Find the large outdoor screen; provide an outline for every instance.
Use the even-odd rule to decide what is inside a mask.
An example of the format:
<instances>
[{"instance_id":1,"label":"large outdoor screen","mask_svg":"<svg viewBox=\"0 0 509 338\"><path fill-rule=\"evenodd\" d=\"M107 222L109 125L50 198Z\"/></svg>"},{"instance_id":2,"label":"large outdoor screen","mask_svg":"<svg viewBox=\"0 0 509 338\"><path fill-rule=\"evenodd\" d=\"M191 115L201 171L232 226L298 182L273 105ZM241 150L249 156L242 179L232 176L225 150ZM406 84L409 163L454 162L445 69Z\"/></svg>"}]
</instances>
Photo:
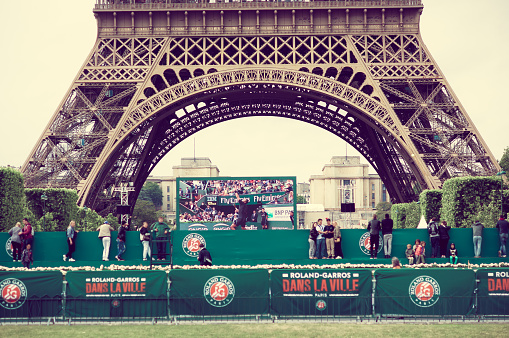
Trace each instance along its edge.
<instances>
[{"instance_id":1,"label":"large outdoor screen","mask_svg":"<svg viewBox=\"0 0 509 338\"><path fill-rule=\"evenodd\" d=\"M289 230L294 229L294 216L296 212L296 205L294 193L296 177L244 177L240 178L224 177L214 177L212 178L177 178L177 185L179 189L177 200L177 219L178 229L194 231L205 230Z\"/></svg>"}]
</instances>

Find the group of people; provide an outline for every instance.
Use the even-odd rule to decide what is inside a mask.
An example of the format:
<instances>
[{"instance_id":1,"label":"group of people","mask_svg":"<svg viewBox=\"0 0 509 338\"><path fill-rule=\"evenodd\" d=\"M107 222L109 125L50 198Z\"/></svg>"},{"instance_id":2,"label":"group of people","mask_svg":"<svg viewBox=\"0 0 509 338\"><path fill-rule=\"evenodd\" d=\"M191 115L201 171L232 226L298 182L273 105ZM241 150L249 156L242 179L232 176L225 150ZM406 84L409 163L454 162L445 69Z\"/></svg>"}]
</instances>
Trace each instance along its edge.
<instances>
[{"instance_id":1,"label":"group of people","mask_svg":"<svg viewBox=\"0 0 509 338\"><path fill-rule=\"evenodd\" d=\"M309 248L309 259L342 259L343 255L341 243L341 231L337 222L331 223L330 219L326 217L326 225L322 225L322 219L318 219L317 222L313 222L308 239L310 247Z\"/></svg>"},{"instance_id":2,"label":"group of people","mask_svg":"<svg viewBox=\"0 0 509 338\"><path fill-rule=\"evenodd\" d=\"M33 263L33 255L32 251L34 235L34 230L26 217L22 221L23 225L18 221L15 226L8 232L10 236L11 242L11 248L13 256L13 262L21 262L25 268L30 268L31 263Z\"/></svg>"}]
</instances>

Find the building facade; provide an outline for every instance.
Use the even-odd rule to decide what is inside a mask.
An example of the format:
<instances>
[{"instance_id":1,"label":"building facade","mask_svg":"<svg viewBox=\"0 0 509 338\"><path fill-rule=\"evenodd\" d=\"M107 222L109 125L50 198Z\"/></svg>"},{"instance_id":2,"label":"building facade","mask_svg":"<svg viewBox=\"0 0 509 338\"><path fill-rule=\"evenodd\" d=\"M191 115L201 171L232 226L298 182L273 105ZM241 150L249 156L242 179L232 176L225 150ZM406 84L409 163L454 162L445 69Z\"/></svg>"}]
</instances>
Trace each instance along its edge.
<instances>
[{"instance_id":1,"label":"building facade","mask_svg":"<svg viewBox=\"0 0 509 338\"><path fill-rule=\"evenodd\" d=\"M310 177L310 204L322 204L325 211L329 211L338 217L343 219L350 218L354 225L362 222L360 221L370 219L377 204L381 202L390 202L390 197L382 181L378 175L369 173L369 165L360 162L360 156L334 156L329 163L325 164L320 175L314 175ZM341 215L345 213L340 213L342 203L355 203L355 212L348 215Z\"/></svg>"}]
</instances>

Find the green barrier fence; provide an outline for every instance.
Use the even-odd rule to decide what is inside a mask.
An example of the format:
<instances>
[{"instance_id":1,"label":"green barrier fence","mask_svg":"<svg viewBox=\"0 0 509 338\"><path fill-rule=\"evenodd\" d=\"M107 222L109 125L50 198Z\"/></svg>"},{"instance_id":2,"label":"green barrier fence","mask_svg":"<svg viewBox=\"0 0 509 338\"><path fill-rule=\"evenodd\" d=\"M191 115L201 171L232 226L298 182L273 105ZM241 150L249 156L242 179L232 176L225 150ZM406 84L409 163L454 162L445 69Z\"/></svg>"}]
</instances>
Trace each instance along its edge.
<instances>
[{"instance_id":1,"label":"green barrier fence","mask_svg":"<svg viewBox=\"0 0 509 338\"><path fill-rule=\"evenodd\" d=\"M171 284L170 293L170 315L175 316L211 316L215 317L229 315L260 315L267 314L269 309L269 275L268 270L173 270L169 274Z\"/></svg>"},{"instance_id":2,"label":"green barrier fence","mask_svg":"<svg viewBox=\"0 0 509 338\"><path fill-rule=\"evenodd\" d=\"M83 271L71 272L66 273L66 280L67 286L65 312L66 316L83 318L87 317L91 318L98 317L104 318L119 317L146 318L167 317L167 277L165 272L159 271L99 271L93 272Z\"/></svg>"},{"instance_id":3,"label":"green barrier fence","mask_svg":"<svg viewBox=\"0 0 509 338\"><path fill-rule=\"evenodd\" d=\"M59 272L0 272L0 322L19 322L51 319L76 321L166 319L238 320L240 318L269 317L323 317L396 318L474 318L487 316L505 319L509 318L509 269L495 268L475 271L463 269L341 269L290 269L269 271L264 269L229 269L173 270L168 274L163 271L70 271L64 276Z\"/></svg>"},{"instance_id":4,"label":"green barrier fence","mask_svg":"<svg viewBox=\"0 0 509 338\"><path fill-rule=\"evenodd\" d=\"M36 317L53 317L61 314L62 274L58 271L52 271L48 272L0 272L0 318L15 318L13 319Z\"/></svg>"},{"instance_id":5,"label":"green barrier fence","mask_svg":"<svg viewBox=\"0 0 509 338\"><path fill-rule=\"evenodd\" d=\"M477 279L479 280L477 297L478 305L478 313L485 315L502 315L509 316L509 269L499 268L494 269L479 269L477 272Z\"/></svg>"},{"instance_id":6,"label":"green barrier fence","mask_svg":"<svg viewBox=\"0 0 509 338\"><path fill-rule=\"evenodd\" d=\"M372 301L372 275L370 270L337 270L333 269L319 270L275 270L271 272L271 314L281 316L366 316L371 313Z\"/></svg>"},{"instance_id":7,"label":"green barrier fence","mask_svg":"<svg viewBox=\"0 0 509 338\"><path fill-rule=\"evenodd\" d=\"M373 273L376 280L375 297L375 312L384 316L397 316L401 315L420 316L465 316L474 313L474 291L476 287L476 281L475 272L471 270L451 269L378 269Z\"/></svg>"}]
</instances>

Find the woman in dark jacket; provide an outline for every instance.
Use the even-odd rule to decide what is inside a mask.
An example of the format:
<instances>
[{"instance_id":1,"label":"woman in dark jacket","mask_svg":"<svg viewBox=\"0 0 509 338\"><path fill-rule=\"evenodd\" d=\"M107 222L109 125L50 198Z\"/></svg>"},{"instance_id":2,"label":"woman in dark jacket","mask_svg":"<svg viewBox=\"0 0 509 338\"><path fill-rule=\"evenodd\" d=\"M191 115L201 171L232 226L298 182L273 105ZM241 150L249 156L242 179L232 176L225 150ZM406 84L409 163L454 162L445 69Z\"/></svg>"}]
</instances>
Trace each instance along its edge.
<instances>
[{"instance_id":1,"label":"woman in dark jacket","mask_svg":"<svg viewBox=\"0 0 509 338\"><path fill-rule=\"evenodd\" d=\"M446 221L442 221L440 226L439 227L439 232L440 248L441 258L445 258L448 251L448 243L450 238L448 233L451 228L452 227L448 226Z\"/></svg>"}]
</instances>

